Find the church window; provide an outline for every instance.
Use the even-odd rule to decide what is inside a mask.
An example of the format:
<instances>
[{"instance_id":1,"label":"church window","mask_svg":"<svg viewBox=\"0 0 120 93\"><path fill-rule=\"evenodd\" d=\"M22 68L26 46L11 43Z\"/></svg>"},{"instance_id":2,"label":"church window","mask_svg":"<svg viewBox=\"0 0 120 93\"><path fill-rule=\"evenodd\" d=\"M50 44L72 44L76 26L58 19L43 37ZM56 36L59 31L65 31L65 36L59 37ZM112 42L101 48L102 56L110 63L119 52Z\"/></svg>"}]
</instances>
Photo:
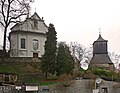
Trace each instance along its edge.
<instances>
[{"instance_id":1,"label":"church window","mask_svg":"<svg viewBox=\"0 0 120 93\"><path fill-rule=\"evenodd\" d=\"M37 39L33 39L33 50L38 50L38 40Z\"/></svg>"},{"instance_id":2,"label":"church window","mask_svg":"<svg viewBox=\"0 0 120 93\"><path fill-rule=\"evenodd\" d=\"M21 38L21 49L25 49L25 38Z\"/></svg>"}]
</instances>

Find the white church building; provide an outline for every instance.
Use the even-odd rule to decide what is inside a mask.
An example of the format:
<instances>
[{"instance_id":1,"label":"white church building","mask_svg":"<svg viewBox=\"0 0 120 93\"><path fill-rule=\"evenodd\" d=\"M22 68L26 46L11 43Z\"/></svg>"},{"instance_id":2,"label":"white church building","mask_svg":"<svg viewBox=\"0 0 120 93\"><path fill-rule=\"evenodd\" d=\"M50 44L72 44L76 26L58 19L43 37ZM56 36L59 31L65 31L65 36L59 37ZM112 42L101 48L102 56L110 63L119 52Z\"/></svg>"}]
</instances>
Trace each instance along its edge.
<instances>
[{"instance_id":1,"label":"white church building","mask_svg":"<svg viewBox=\"0 0 120 93\"><path fill-rule=\"evenodd\" d=\"M9 35L10 35L10 56L13 57L42 57L40 56L44 54L44 47L46 39L46 33L48 30L48 28L45 23L42 17L41 19L36 12L29 18L26 18L26 20L13 26L11 29L11 31Z\"/></svg>"}]
</instances>

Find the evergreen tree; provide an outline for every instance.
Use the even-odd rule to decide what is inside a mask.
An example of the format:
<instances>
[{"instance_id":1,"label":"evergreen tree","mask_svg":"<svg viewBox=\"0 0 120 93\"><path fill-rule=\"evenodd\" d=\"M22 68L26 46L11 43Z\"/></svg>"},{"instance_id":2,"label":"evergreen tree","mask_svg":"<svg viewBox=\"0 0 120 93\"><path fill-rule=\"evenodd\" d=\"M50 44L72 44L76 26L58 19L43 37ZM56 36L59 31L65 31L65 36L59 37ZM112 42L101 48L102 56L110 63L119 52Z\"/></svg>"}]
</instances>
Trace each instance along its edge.
<instances>
[{"instance_id":1,"label":"evergreen tree","mask_svg":"<svg viewBox=\"0 0 120 93\"><path fill-rule=\"evenodd\" d=\"M49 24L48 31L46 34L47 36L47 40L46 40L44 48L45 48L45 52L43 56L42 57L41 68L42 70L46 75L47 78L47 73L51 73L54 74L55 73L56 63L56 57L57 43L57 38L56 37L57 33L56 32L53 24Z\"/></svg>"},{"instance_id":2,"label":"evergreen tree","mask_svg":"<svg viewBox=\"0 0 120 93\"><path fill-rule=\"evenodd\" d=\"M64 42L60 42L58 45L58 49L57 62L57 74L60 75L64 73L71 73L73 71L74 65L74 60L70 52L69 48Z\"/></svg>"}]
</instances>

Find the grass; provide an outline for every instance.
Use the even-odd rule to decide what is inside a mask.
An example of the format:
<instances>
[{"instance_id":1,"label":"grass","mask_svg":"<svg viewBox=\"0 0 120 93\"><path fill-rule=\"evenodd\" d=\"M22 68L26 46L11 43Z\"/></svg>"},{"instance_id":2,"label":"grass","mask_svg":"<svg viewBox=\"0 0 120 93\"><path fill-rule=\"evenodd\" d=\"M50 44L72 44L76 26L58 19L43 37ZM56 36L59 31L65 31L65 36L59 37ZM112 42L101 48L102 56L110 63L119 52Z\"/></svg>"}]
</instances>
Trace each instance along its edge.
<instances>
[{"instance_id":1,"label":"grass","mask_svg":"<svg viewBox=\"0 0 120 93\"><path fill-rule=\"evenodd\" d=\"M0 73L13 73L18 74L19 72L19 70L10 66L10 65L5 64L1 64L0 67Z\"/></svg>"},{"instance_id":2,"label":"grass","mask_svg":"<svg viewBox=\"0 0 120 93\"><path fill-rule=\"evenodd\" d=\"M28 78L24 79L24 82L27 83L36 83L40 85L41 86L47 86L56 84L60 84L62 82L55 80L42 80L31 78Z\"/></svg>"},{"instance_id":3,"label":"grass","mask_svg":"<svg viewBox=\"0 0 120 93\"><path fill-rule=\"evenodd\" d=\"M41 86L47 86L57 84L63 83L61 81L57 80L57 77L55 76L51 76L48 78L46 79L48 80L43 80L43 79L39 77L42 75L39 74L35 75L35 73L38 73L39 69L36 70L36 65L34 64L35 65L27 64L28 65L24 64L13 64L5 63L1 63L0 66L0 73L8 73L17 74L18 76L18 82L31 83L36 83L40 85Z\"/></svg>"},{"instance_id":4,"label":"grass","mask_svg":"<svg viewBox=\"0 0 120 93\"><path fill-rule=\"evenodd\" d=\"M25 63L21 64L23 63L17 64L15 64L11 63L13 64L5 63L1 63L0 66L0 73L4 73L7 74L5 73L12 74L10 73L15 74L19 75L18 76L18 81L22 82L26 81L24 82L30 82L28 81L35 82L39 82L37 81L31 81L31 79L36 79L36 78L35 74L38 73L39 70L36 71L36 67L32 66L34 65L28 64L23 64ZM30 80L28 80L29 77ZM38 74L37 76L39 76Z\"/></svg>"},{"instance_id":5,"label":"grass","mask_svg":"<svg viewBox=\"0 0 120 93\"><path fill-rule=\"evenodd\" d=\"M51 81L47 82L43 82L45 81L39 83L41 87L42 86L47 86L56 84L60 84L62 82L58 82L54 81L56 82L53 81L49 82Z\"/></svg>"}]
</instances>

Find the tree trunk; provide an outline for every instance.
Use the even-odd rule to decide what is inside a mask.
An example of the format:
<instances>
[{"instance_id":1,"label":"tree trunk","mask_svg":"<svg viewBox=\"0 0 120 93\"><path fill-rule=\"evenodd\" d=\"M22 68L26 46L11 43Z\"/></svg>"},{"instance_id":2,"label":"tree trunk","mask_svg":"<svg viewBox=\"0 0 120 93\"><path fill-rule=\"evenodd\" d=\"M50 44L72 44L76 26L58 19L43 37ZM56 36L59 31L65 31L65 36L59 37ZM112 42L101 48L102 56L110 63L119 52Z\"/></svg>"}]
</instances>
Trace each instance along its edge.
<instances>
[{"instance_id":1,"label":"tree trunk","mask_svg":"<svg viewBox=\"0 0 120 93\"><path fill-rule=\"evenodd\" d=\"M7 27L6 27L4 31L4 35L3 46L3 51L7 52L6 51L6 39Z\"/></svg>"},{"instance_id":2,"label":"tree trunk","mask_svg":"<svg viewBox=\"0 0 120 93\"><path fill-rule=\"evenodd\" d=\"M47 70L45 73L45 78L46 80L48 75L47 74Z\"/></svg>"}]
</instances>

